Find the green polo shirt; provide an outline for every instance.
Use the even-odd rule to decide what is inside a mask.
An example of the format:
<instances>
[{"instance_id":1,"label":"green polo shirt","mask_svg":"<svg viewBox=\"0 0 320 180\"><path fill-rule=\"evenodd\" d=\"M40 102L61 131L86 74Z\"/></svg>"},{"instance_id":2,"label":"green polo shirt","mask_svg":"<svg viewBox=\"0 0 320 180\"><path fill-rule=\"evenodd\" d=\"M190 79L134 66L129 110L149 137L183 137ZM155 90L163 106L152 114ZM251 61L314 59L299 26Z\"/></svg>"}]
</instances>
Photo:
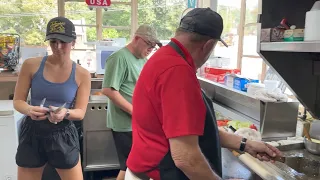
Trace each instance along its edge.
<instances>
[{"instance_id":1,"label":"green polo shirt","mask_svg":"<svg viewBox=\"0 0 320 180\"><path fill-rule=\"evenodd\" d=\"M138 78L143 67L146 62L146 59L138 59L125 47L112 54L107 60L105 66L105 70L104 79L102 87L105 88L113 88L119 92L128 102L132 103L132 98L135 85ZM121 109L117 106L109 99L108 101L107 120L107 127L112 129L118 132L127 132L132 131L131 120L131 115Z\"/></svg>"}]
</instances>

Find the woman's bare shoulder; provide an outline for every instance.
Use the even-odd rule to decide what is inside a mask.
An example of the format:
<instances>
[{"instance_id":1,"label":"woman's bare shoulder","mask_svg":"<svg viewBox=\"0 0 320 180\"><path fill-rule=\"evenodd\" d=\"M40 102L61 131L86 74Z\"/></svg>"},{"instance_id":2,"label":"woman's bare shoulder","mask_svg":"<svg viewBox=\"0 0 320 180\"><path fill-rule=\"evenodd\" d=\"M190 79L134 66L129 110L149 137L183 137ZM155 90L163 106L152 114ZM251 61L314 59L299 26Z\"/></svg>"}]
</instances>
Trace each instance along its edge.
<instances>
[{"instance_id":1,"label":"woman's bare shoulder","mask_svg":"<svg viewBox=\"0 0 320 180\"><path fill-rule=\"evenodd\" d=\"M25 60L24 60L23 64L32 65L38 65L36 64L40 65L43 58L41 57L31 57L33 58L29 58Z\"/></svg>"},{"instance_id":2,"label":"woman's bare shoulder","mask_svg":"<svg viewBox=\"0 0 320 180\"><path fill-rule=\"evenodd\" d=\"M90 72L88 70L77 64L76 67L76 80L78 85L85 81L87 81L91 79L90 74Z\"/></svg>"},{"instance_id":3,"label":"woman's bare shoulder","mask_svg":"<svg viewBox=\"0 0 320 180\"><path fill-rule=\"evenodd\" d=\"M29 58L24 61L22 65L22 68L26 71L28 71L32 73L32 74L37 73L35 72L39 69L42 59L42 57L32 57L34 58Z\"/></svg>"}]
</instances>

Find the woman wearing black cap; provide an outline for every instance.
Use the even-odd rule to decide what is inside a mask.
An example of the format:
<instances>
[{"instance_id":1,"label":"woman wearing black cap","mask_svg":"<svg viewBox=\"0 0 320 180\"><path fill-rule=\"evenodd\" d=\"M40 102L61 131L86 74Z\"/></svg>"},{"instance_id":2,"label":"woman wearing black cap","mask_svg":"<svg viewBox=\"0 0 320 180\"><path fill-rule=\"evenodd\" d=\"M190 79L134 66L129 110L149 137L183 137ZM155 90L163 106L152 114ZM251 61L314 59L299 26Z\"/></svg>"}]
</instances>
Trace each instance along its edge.
<instances>
[{"instance_id":1,"label":"woman wearing black cap","mask_svg":"<svg viewBox=\"0 0 320 180\"><path fill-rule=\"evenodd\" d=\"M46 38L50 43L52 54L41 58L32 58L28 59L23 63L16 86L14 97L14 105L15 109L26 116L21 128L21 132L19 136L19 144L16 156L16 162L18 166L18 180L41 180L44 167L47 163L56 169L62 180L79 180L83 179L79 150L79 138L73 120L82 120L85 114L91 89L90 76L89 72L85 69L73 62L70 57L71 48L75 45L76 36L74 24L66 18L60 17L49 20L47 27ZM29 105L26 101L29 90L31 90L31 102ZM66 105L61 110L53 111L62 105Z\"/></svg>"}]
</instances>

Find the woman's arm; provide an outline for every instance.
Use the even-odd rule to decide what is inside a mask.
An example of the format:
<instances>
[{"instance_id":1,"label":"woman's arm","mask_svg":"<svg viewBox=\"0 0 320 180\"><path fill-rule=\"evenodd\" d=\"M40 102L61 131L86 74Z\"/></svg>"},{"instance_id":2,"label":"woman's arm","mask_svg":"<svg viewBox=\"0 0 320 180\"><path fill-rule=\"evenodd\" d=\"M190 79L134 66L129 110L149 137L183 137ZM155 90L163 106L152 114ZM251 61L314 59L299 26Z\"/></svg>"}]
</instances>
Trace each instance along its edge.
<instances>
[{"instance_id":1,"label":"woman's arm","mask_svg":"<svg viewBox=\"0 0 320 180\"><path fill-rule=\"evenodd\" d=\"M78 66L79 68L79 76L80 82L77 93L75 103L74 109L70 109L69 112L70 114L67 119L72 120L81 120L84 118L89 100L90 93L91 89L91 77L89 71L83 68Z\"/></svg>"},{"instance_id":2,"label":"woman's arm","mask_svg":"<svg viewBox=\"0 0 320 180\"><path fill-rule=\"evenodd\" d=\"M25 60L23 64L22 65L15 88L13 103L15 109L19 112L23 114L28 115L29 111L30 111L31 107L26 101L29 91L31 84L31 80L33 75L33 71L36 66L37 62L37 58L32 58Z\"/></svg>"}]
</instances>

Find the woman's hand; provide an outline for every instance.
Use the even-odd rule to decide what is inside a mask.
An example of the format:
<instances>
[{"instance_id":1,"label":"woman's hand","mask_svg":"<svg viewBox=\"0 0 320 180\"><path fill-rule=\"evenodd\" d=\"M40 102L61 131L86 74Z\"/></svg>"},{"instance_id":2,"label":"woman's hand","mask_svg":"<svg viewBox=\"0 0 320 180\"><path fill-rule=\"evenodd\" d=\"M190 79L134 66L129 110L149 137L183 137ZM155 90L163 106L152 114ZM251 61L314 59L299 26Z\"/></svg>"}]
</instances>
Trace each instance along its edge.
<instances>
[{"instance_id":1,"label":"woman's hand","mask_svg":"<svg viewBox=\"0 0 320 180\"><path fill-rule=\"evenodd\" d=\"M49 109L44 107L36 106L30 106L26 115L31 117L32 120L43 120L47 119L47 115L46 114L48 113Z\"/></svg>"},{"instance_id":2,"label":"woman's hand","mask_svg":"<svg viewBox=\"0 0 320 180\"><path fill-rule=\"evenodd\" d=\"M55 112L53 111L59 107L50 106L49 109L50 109L54 110L50 112L49 118L48 118L50 122L55 123L57 123L63 121L64 117L65 118L67 111L67 110L68 109L64 108L57 112Z\"/></svg>"}]
</instances>

